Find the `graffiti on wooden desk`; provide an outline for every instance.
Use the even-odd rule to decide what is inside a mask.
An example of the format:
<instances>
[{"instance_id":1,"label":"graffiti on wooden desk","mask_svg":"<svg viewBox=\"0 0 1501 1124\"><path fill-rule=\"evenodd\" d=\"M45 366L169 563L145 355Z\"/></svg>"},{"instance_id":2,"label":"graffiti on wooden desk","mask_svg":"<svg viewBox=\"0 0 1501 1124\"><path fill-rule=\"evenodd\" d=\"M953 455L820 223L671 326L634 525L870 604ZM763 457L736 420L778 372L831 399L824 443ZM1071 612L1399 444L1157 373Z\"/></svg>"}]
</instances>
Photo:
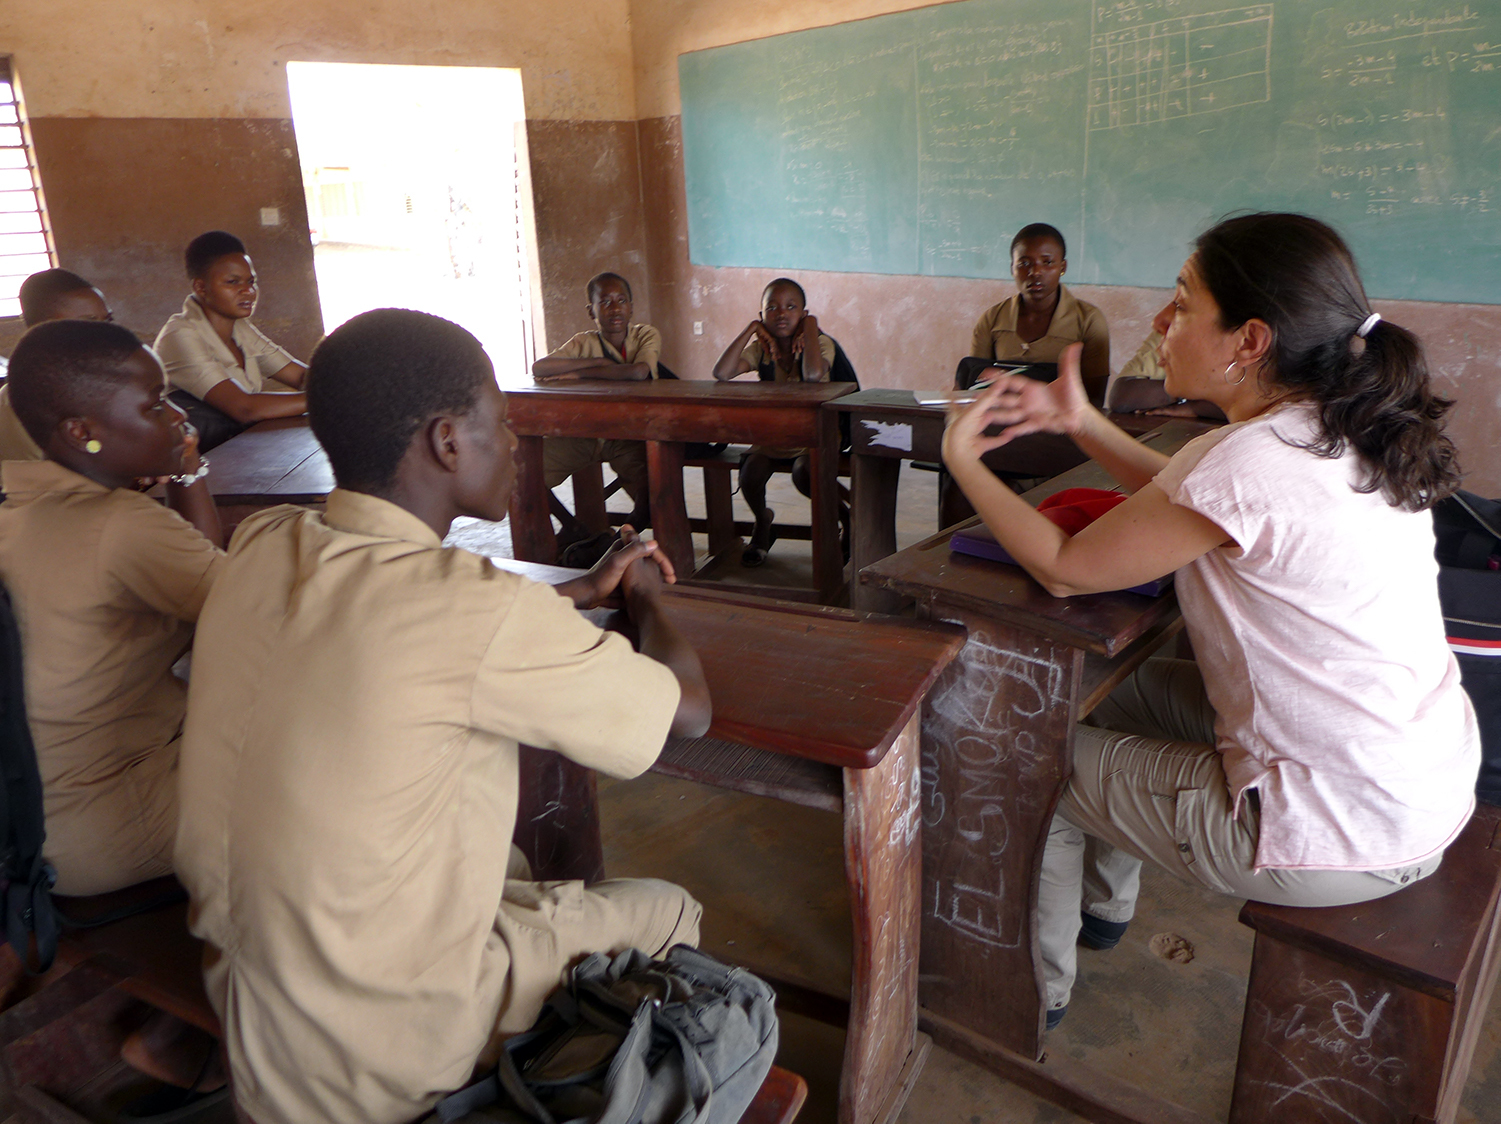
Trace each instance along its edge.
<instances>
[{"instance_id":1,"label":"graffiti on wooden desk","mask_svg":"<svg viewBox=\"0 0 1501 1124\"><path fill-rule=\"evenodd\" d=\"M1277 1078L1262 1078L1256 1082L1276 1095L1273 1106L1310 1102L1336 1114L1328 1119L1346 1119L1364 1124L1396 1117L1386 1098L1372 1085L1397 1086L1408 1076L1409 1063L1399 1055L1390 1055L1378 1045L1383 1012L1393 994L1386 990L1363 995L1345 980L1301 980L1297 988L1301 1000L1277 1014L1262 1000L1252 1000L1249 1012L1265 1044L1273 1050L1288 1072ZM1337 1057L1342 1074L1329 1074L1326 1067L1300 1064L1300 1056L1312 1050Z\"/></svg>"},{"instance_id":2,"label":"graffiti on wooden desk","mask_svg":"<svg viewBox=\"0 0 1501 1124\"><path fill-rule=\"evenodd\" d=\"M1050 766L1039 750L1034 723L1067 702L1067 668L1055 660L1008 650L985 641L973 632L943 685L931 698L925 717L922 759L923 823L929 830L945 824L968 852L961 869L938 874L936 864L925 873L924 906L936 920L968 938L993 947L1016 948L1026 937L1018 912L1004 908L1008 873L1000 859L1008 849L1013 833L1011 810L1039 799L1037 786L1019 785L1017 779Z\"/></svg>"}]
</instances>

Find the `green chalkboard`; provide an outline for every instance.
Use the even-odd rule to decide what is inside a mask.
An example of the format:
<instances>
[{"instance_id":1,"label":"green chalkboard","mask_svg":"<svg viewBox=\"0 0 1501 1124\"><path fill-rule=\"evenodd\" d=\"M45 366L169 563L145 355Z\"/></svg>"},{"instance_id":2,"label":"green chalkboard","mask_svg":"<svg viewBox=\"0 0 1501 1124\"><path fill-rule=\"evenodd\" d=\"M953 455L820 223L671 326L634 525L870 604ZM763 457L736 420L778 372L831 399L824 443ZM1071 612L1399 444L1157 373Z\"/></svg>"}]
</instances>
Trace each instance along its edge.
<instances>
[{"instance_id":1,"label":"green chalkboard","mask_svg":"<svg viewBox=\"0 0 1501 1124\"><path fill-rule=\"evenodd\" d=\"M1372 0L1287 1L1232 7L1200 0L964 0L958 2L685 54L679 59L691 258L701 265L975 277L1008 276L1010 237L1026 221L1051 221L1069 237L1069 280L1086 283L1169 286L1193 236L1222 214L1242 208L1303 210L1335 225L1351 241L1372 296L1501 304L1501 0L1380 6Z\"/></svg>"}]
</instances>

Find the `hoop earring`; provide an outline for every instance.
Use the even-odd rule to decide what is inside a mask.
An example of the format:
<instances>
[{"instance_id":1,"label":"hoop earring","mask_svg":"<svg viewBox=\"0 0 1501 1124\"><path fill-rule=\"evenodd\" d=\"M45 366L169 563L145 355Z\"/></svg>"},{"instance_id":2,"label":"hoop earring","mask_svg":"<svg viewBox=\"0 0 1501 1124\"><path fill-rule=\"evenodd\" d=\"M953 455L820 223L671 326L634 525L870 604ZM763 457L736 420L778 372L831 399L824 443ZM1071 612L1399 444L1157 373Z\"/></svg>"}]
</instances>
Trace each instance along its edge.
<instances>
[{"instance_id":1,"label":"hoop earring","mask_svg":"<svg viewBox=\"0 0 1501 1124\"><path fill-rule=\"evenodd\" d=\"M1239 385L1244 382L1246 375L1246 371L1242 366L1240 378L1232 380L1229 377L1229 372L1239 366L1232 361L1225 370L1224 375L1224 381L1229 385Z\"/></svg>"},{"instance_id":2,"label":"hoop earring","mask_svg":"<svg viewBox=\"0 0 1501 1124\"><path fill-rule=\"evenodd\" d=\"M99 440L90 438L85 444L85 450L91 454L96 454L102 451L103 446Z\"/></svg>"}]
</instances>

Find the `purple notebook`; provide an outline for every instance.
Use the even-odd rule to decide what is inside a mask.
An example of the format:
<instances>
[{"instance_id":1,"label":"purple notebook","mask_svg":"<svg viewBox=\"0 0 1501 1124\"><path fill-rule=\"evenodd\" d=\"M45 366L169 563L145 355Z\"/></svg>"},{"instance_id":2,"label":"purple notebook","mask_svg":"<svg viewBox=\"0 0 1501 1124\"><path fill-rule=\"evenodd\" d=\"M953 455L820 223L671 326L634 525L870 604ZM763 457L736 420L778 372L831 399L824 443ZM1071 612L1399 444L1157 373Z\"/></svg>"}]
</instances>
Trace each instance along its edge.
<instances>
[{"instance_id":1,"label":"purple notebook","mask_svg":"<svg viewBox=\"0 0 1501 1124\"><path fill-rule=\"evenodd\" d=\"M950 551L993 561L1016 565L1014 560L983 523L978 523L973 526L954 532L950 540ZM1172 574L1129 588L1125 591L1156 597L1172 584Z\"/></svg>"}]
</instances>

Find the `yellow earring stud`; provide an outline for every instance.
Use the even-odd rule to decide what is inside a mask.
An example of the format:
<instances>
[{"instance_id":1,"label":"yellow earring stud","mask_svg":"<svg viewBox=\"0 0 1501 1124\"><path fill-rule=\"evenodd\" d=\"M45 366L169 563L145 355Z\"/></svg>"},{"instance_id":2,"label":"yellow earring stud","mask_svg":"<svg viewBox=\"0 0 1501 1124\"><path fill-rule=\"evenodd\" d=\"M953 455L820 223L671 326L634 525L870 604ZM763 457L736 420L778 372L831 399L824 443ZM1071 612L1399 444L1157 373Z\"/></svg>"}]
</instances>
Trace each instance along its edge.
<instances>
[{"instance_id":1,"label":"yellow earring stud","mask_svg":"<svg viewBox=\"0 0 1501 1124\"><path fill-rule=\"evenodd\" d=\"M85 444L86 451L91 454L96 454L102 451L102 443L97 439L89 439Z\"/></svg>"}]
</instances>

